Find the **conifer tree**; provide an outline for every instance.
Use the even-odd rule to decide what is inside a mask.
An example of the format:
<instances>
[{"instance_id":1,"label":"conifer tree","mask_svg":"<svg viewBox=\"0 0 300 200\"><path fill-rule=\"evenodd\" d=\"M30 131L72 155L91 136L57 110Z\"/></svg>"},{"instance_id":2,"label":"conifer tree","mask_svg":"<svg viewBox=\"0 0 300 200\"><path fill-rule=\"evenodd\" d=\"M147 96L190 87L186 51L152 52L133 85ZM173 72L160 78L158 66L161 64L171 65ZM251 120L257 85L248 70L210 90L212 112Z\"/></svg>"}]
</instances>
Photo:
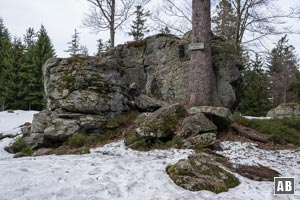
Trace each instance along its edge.
<instances>
[{"instance_id":1,"label":"conifer tree","mask_svg":"<svg viewBox=\"0 0 300 200\"><path fill-rule=\"evenodd\" d=\"M13 57L12 59L13 54L12 49L12 44L11 40L10 35L7 28L5 26L2 18L0 18L0 109L3 110L6 108L9 101L10 94L8 93L10 92L6 85L7 82L9 77L5 76L11 68L12 70L12 63Z\"/></svg>"},{"instance_id":2,"label":"conifer tree","mask_svg":"<svg viewBox=\"0 0 300 200\"><path fill-rule=\"evenodd\" d=\"M50 58L55 56L55 52L52 44L50 39L44 26L42 25L38 33L37 34L37 40L33 48L33 58L29 64L32 64L32 77L30 81L29 88L29 92L25 99L29 102L30 102L29 109L33 109L40 110L43 108L44 104L44 89L43 82L42 67L46 61Z\"/></svg>"},{"instance_id":3,"label":"conifer tree","mask_svg":"<svg viewBox=\"0 0 300 200\"><path fill-rule=\"evenodd\" d=\"M88 48L84 45L81 45L80 48L81 49L80 54L86 56L90 55L89 54Z\"/></svg>"},{"instance_id":4,"label":"conifer tree","mask_svg":"<svg viewBox=\"0 0 300 200\"><path fill-rule=\"evenodd\" d=\"M257 116L265 116L267 112L271 107L269 99L268 84L267 76L263 69L263 63L260 57L257 54L255 60L250 62L250 64L244 69L243 74L244 74L243 91L239 106L239 111L246 115Z\"/></svg>"},{"instance_id":5,"label":"conifer tree","mask_svg":"<svg viewBox=\"0 0 300 200\"><path fill-rule=\"evenodd\" d=\"M216 24L213 30L215 34L223 37L227 40L233 42L234 42L234 39L236 27L236 16L234 12L234 10L230 1L228 0L221 0L217 6L216 7L216 11L217 11L216 15L212 18L212 23Z\"/></svg>"},{"instance_id":6,"label":"conifer tree","mask_svg":"<svg viewBox=\"0 0 300 200\"><path fill-rule=\"evenodd\" d=\"M99 54L105 51L105 44L104 44L102 39L98 39L100 40L97 40L97 54Z\"/></svg>"},{"instance_id":7,"label":"conifer tree","mask_svg":"<svg viewBox=\"0 0 300 200\"><path fill-rule=\"evenodd\" d=\"M135 41L143 39L146 33L148 33L150 30L145 26L146 18L146 17L150 16L150 12L148 11L144 12L146 11L139 5L140 6L136 6L136 10L135 12L136 18L131 26L131 30L129 33L130 36L134 36L133 37Z\"/></svg>"},{"instance_id":8,"label":"conifer tree","mask_svg":"<svg viewBox=\"0 0 300 200\"><path fill-rule=\"evenodd\" d=\"M269 59L269 73L270 81L271 95L274 106L275 106L281 103L293 102L296 98L294 94L289 90L292 84L296 79L296 73L299 66L298 59L296 55L294 46L290 45L288 42L287 36L285 36L279 40L275 48L271 51Z\"/></svg>"},{"instance_id":9,"label":"conifer tree","mask_svg":"<svg viewBox=\"0 0 300 200\"><path fill-rule=\"evenodd\" d=\"M69 44L68 50L64 51L70 53L70 56L78 56L76 55L80 54L81 50L80 45L81 47L80 43L80 39L79 34L80 34L77 30L77 29L74 30L74 34L72 36L72 40L66 44Z\"/></svg>"},{"instance_id":10,"label":"conifer tree","mask_svg":"<svg viewBox=\"0 0 300 200\"><path fill-rule=\"evenodd\" d=\"M31 27L29 27L26 31L26 33L23 38L25 48L27 48L24 50L27 50L34 45L36 37L36 34L33 28Z\"/></svg>"},{"instance_id":11,"label":"conifer tree","mask_svg":"<svg viewBox=\"0 0 300 200\"><path fill-rule=\"evenodd\" d=\"M161 34L166 35L171 34L171 32L168 26L165 26L165 28L162 28L160 31Z\"/></svg>"}]
</instances>

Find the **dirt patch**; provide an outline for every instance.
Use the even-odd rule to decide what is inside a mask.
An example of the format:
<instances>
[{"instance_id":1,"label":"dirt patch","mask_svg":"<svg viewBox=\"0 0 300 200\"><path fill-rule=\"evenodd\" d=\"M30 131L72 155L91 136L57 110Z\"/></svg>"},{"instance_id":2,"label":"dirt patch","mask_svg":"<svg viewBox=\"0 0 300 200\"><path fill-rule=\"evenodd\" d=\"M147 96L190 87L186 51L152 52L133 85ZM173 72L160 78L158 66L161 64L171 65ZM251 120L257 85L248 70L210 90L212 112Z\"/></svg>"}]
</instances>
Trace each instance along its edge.
<instances>
[{"instance_id":1,"label":"dirt patch","mask_svg":"<svg viewBox=\"0 0 300 200\"><path fill-rule=\"evenodd\" d=\"M268 150L283 150L287 149L292 150L299 149L300 147L294 144L275 144L275 143L270 141L270 142L265 143L252 140L247 137L239 135L236 133L230 130L227 131L219 132L218 132L217 137L220 141L224 141L243 142L249 142L257 144L257 147L261 149Z\"/></svg>"},{"instance_id":2,"label":"dirt patch","mask_svg":"<svg viewBox=\"0 0 300 200\"><path fill-rule=\"evenodd\" d=\"M264 166L252 166L242 165L238 165L234 167L236 172L242 176L246 177L252 180L259 181L271 181L271 183L274 179L274 177L279 177L280 175L280 173L274 170Z\"/></svg>"}]
</instances>

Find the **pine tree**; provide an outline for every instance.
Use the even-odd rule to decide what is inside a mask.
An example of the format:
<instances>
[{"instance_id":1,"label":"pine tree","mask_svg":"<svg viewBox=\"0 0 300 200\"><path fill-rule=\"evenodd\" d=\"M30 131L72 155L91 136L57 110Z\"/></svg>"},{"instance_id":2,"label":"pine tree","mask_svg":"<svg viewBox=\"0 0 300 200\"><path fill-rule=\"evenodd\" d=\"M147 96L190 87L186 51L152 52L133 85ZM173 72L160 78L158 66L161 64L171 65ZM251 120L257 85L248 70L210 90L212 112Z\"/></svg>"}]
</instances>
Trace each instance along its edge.
<instances>
[{"instance_id":1,"label":"pine tree","mask_svg":"<svg viewBox=\"0 0 300 200\"><path fill-rule=\"evenodd\" d=\"M42 25L37 35L37 40L34 46L34 50L32 64L32 68L33 66L32 72L33 72L31 81L29 87L30 85L29 90L30 92L25 99L30 102L29 109L33 109L40 110L43 108L44 104L44 89L43 82L42 67L47 60L55 56L55 52L52 44L50 39L44 26Z\"/></svg>"},{"instance_id":2,"label":"pine tree","mask_svg":"<svg viewBox=\"0 0 300 200\"><path fill-rule=\"evenodd\" d=\"M295 102L299 102L300 98L300 72L298 69L295 74L296 78L291 84L290 89L289 87L289 92L292 92L295 96Z\"/></svg>"},{"instance_id":3,"label":"pine tree","mask_svg":"<svg viewBox=\"0 0 300 200\"><path fill-rule=\"evenodd\" d=\"M72 40L66 44L69 44L68 50L64 51L67 52L71 53L70 54L70 56L77 56L80 52L81 50L80 45L81 47L80 43L80 39L79 34L80 34L77 30L77 29L74 30L74 34L72 36Z\"/></svg>"},{"instance_id":4,"label":"pine tree","mask_svg":"<svg viewBox=\"0 0 300 200\"><path fill-rule=\"evenodd\" d=\"M88 48L84 45L81 45L80 48L81 49L80 54L86 56L90 55L89 54Z\"/></svg>"},{"instance_id":5,"label":"pine tree","mask_svg":"<svg viewBox=\"0 0 300 200\"><path fill-rule=\"evenodd\" d=\"M148 33L150 30L145 26L146 18L146 17L150 16L150 12L148 10L146 13L144 9L142 9L142 6L136 6L136 10L135 12L136 18L131 26L131 30L129 33L130 36L134 36L133 37L135 41L143 39L146 33Z\"/></svg>"},{"instance_id":6,"label":"pine tree","mask_svg":"<svg viewBox=\"0 0 300 200\"><path fill-rule=\"evenodd\" d=\"M26 33L23 37L25 51L24 56L24 62L20 67L19 74L18 74L20 81L20 85L22 85L22 89L19 91L19 95L22 96L23 102L24 100L25 105L23 109L32 109L32 101L35 99L31 95L33 92L34 85L36 85L36 76L40 76L40 74L35 65L35 61L37 57L36 54L36 47L37 35L39 34L35 33L35 32L33 28L27 28Z\"/></svg>"},{"instance_id":7,"label":"pine tree","mask_svg":"<svg viewBox=\"0 0 300 200\"><path fill-rule=\"evenodd\" d=\"M105 47L104 46L105 51L108 51L111 47L111 41L109 40L107 41L106 41L104 45Z\"/></svg>"},{"instance_id":8,"label":"pine tree","mask_svg":"<svg viewBox=\"0 0 300 200\"><path fill-rule=\"evenodd\" d=\"M277 104L283 103L292 102L296 100L296 95L289 91L292 84L296 79L296 75L297 69L299 65L297 55L296 57L295 49L292 45L288 44L287 36L285 36L279 40L275 48L271 51L269 59L269 75L270 79L271 95L274 106L279 105Z\"/></svg>"},{"instance_id":9,"label":"pine tree","mask_svg":"<svg viewBox=\"0 0 300 200\"><path fill-rule=\"evenodd\" d=\"M9 78L7 84L6 82L6 86L8 89L10 94L10 98L9 103L8 105L10 109L25 109L27 108L26 103L23 98L22 91L22 90L25 85L22 83L19 75L22 64L23 66L24 60L24 46L22 43L21 39L17 38L15 38L12 44L12 54L13 52L12 61L12 67L8 74L5 76Z\"/></svg>"},{"instance_id":10,"label":"pine tree","mask_svg":"<svg viewBox=\"0 0 300 200\"><path fill-rule=\"evenodd\" d=\"M228 0L221 0L219 4L216 7L217 14L212 19L212 24L213 22L215 26L213 30L215 34L224 37L226 40L234 42L234 39L236 27L236 16L234 12L234 10L230 1Z\"/></svg>"},{"instance_id":11,"label":"pine tree","mask_svg":"<svg viewBox=\"0 0 300 200\"><path fill-rule=\"evenodd\" d=\"M102 39L98 39L100 40L97 40L97 54L99 54L105 51L105 44L104 44Z\"/></svg>"},{"instance_id":12,"label":"pine tree","mask_svg":"<svg viewBox=\"0 0 300 200\"><path fill-rule=\"evenodd\" d=\"M35 42L36 38L36 34L33 28L31 27L27 29L26 32L26 33L23 38L25 49L27 50L31 48L31 46L33 46Z\"/></svg>"},{"instance_id":13,"label":"pine tree","mask_svg":"<svg viewBox=\"0 0 300 200\"><path fill-rule=\"evenodd\" d=\"M6 85L9 79L10 78L5 75L12 69L13 61L12 43L11 40L10 35L7 28L5 26L3 22L2 18L0 18L0 109L3 110L7 108L7 105L9 101L10 93L10 92Z\"/></svg>"},{"instance_id":14,"label":"pine tree","mask_svg":"<svg viewBox=\"0 0 300 200\"><path fill-rule=\"evenodd\" d=\"M243 72L244 76L243 91L239 106L239 111L246 115L257 116L265 116L268 110L271 108L269 100L268 84L267 76L263 69L263 62L257 54L255 60L250 62L249 66L246 67Z\"/></svg>"},{"instance_id":15,"label":"pine tree","mask_svg":"<svg viewBox=\"0 0 300 200\"><path fill-rule=\"evenodd\" d=\"M162 28L160 31L160 33L164 35L168 35L172 33L171 32L168 26L165 26L165 28Z\"/></svg>"}]
</instances>

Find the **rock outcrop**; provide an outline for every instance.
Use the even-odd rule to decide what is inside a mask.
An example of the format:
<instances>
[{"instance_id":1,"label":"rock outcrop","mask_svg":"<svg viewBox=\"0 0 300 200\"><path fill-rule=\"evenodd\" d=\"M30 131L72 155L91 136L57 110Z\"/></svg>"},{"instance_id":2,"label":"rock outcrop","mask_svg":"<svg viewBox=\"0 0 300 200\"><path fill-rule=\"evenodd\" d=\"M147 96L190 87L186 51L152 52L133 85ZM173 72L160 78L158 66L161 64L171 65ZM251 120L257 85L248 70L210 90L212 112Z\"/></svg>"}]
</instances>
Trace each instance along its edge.
<instances>
[{"instance_id":1,"label":"rock outcrop","mask_svg":"<svg viewBox=\"0 0 300 200\"><path fill-rule=\"evenodd\" d=\"M47 109L35 115L29 135L24 140L34 148L48 147L50 143L62 143L71 135L83 133L95 133L102 134L108 127L106 122L123 113L133 110L153 112L169 104L163 102L180 102L186 99L188 84L188 73L190 56L188 49L189 40L187 36L182 39L169 35L154 35L142 41L130 42L124 45L120 45L95 57L75 57L63 59L55 58L48 60L43 68L45 91L47 103ZM236 98L235 93L240 77L239 70L240 62L230 48L228 44L219 38L214 38L213 47L213 53L214 67L217 79L219 98L224 107L231 108L235 106ZM194 130L187 121L185 129L195 132L214 133L214 126L202 118L202 122L207 123L207 127L200 127L208 130Z\"/></svg>"},{"instance_id":2,"label":"rock outcrop","mask_svg":"<svg viewBox=\"0 0 300 200\"><path fill-rule=\"evenodd\" d=\"M234 120L232 114L229 109L222 107L201 106L200 106L198 107L193 107L188 110L189 114L192 115L204 114L217 125L218 129L226 129L230 124L234 122Z\"/></svg>"},{"instance_id":3,"label":"rock outcrop","mask_svg":"<svg viewBox=\"0 0 300 200\"><path fill-rule=\"evenodd\" d=\"M267 114L267 117L272 117L270 118L276 117L280 117L278 118L285 117L295 117L300 116L300 104L294 103L290 103L286 104L281 104L275 108L271 109Z\"/></svg>"}]
</instances>

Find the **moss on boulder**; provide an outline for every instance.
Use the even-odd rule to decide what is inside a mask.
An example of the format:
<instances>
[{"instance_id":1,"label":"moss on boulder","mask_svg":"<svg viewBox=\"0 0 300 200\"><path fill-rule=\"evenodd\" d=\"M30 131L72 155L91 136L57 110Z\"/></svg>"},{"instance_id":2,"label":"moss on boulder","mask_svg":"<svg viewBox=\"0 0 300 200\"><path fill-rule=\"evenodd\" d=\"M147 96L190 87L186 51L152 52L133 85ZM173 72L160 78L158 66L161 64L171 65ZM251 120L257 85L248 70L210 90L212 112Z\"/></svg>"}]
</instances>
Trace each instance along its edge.
<instances>
[{"instance_id":1,"label":"moss on boulder","mask_svg":"<svg viewBox=\"0 0 300 200\"><path fill-rule=\"evenodd\" d=\"M179 186L185 189L192 191L208 190L215 193L219 193L228 191L228 189L238 186L240 182L234 175L219 167L221 164L215 161L215 159L211 155L203 154L199 154L191 156L187 159L180 160L176 164L169 166L166 170L171 179Z\"/></svg>"},{"instance_id":2,"label":"moss on boulder","mask_svg":"<svg viewBox=\"0 0 300 200\"><path fill-rule=\"evenodd\" d=\"M153 148L158 148L160 149L174 146L175 142L174 141L178 138L175 138L175 133L177 129L178 124L186 117L187 113L186 109L182 105L176 104L166 106L147 116L143 115L137 118L135 126L126 133L125 138L125 144L130 147L134 149L145 150L149 150Z\"/></svg>"}]
</instances>

